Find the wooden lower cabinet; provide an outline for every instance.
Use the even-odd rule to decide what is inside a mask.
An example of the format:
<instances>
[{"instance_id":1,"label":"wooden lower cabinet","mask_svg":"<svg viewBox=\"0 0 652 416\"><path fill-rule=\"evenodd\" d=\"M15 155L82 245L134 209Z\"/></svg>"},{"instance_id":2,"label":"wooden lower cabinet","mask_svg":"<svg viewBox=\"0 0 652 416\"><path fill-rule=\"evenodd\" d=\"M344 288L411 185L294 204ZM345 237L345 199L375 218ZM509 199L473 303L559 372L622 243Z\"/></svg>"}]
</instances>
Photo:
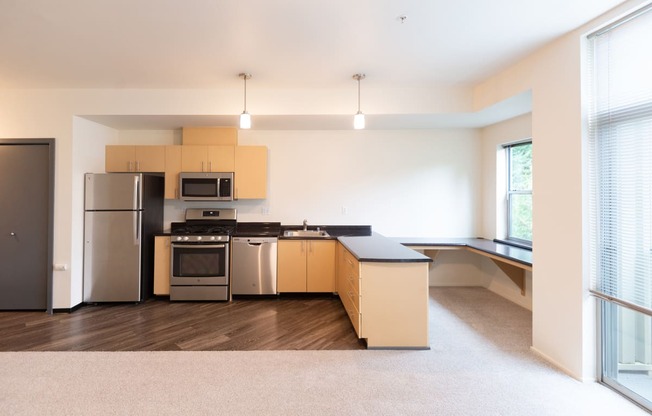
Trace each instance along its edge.
<instances>
[{"instance_id":1,"label":"wooden lower cabinet","mask_svg":"<svg viewBox=\"0 0 652 416\"><path fill-rule=\"evenodd\" d=\"M171 240L169 236L156 236L154 250L155 250L154 271L154 295L168 296L170 292L170 265L171 261L170 256L170 246Z\"/></svg>"},{"instance_id":2,"label":"wooden lower cabinet","mask_svg":"<svg viewBox=\"0 0 652 416\"><path fill-rule=\"evenodd\" d=\"M335 253L337 241L331 240L280 240L278 246L278 274L277 289L279 293L290 292L335 292Z\"/></svg>"},{"instance_id":3,"label":"wooden lower cabinet","mask_svg":"<svg viewBox=\"0 0 652 416\"><path fill-rule=\"evenodd\" d=\"M428 263L396 262L360 262L340 244L338 259L338 294L359 338L366 339L368 348L406 348L425 349L429 348L428 326Z\"/></svg>"}]
</instances>

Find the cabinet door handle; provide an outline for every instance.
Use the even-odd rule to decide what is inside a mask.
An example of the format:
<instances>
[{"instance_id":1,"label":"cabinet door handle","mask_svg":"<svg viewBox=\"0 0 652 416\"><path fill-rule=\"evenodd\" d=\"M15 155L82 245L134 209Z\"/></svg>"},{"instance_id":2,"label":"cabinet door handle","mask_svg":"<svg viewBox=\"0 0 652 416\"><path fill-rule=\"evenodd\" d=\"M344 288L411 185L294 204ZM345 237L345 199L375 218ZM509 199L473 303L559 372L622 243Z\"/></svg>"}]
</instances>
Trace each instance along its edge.
<instances>
[{"instance_id":1,"label":"cabinet door handle","mask_svg":"<svg viewBox=\"0 0 652 416\"><path fill-rule=\"evenodd\" d=\"M212 172L212 161L208 161L208 172Z\"/></svg>"},{"instance_id":2,"label":"cabinet door handle","mask_svg":"<svg viewBox=\"0 0 652 416\"><path fill-rule=\"evenodd\" d=\"M136 163L136 171L139 172L140 172L140 165L139 161L134 162Z\"/></svg>"},{"instance_id":3,"label":"cabinet door handle","mask_svg":"<svg viewBox=\"0 0 652 416\"><path fill-rule=\"evenodd\" d=\"M134 162L130 161L128 163L128 172L132 172L133 171L132 168L132 163Z\"/></svg>"}]
</instances>

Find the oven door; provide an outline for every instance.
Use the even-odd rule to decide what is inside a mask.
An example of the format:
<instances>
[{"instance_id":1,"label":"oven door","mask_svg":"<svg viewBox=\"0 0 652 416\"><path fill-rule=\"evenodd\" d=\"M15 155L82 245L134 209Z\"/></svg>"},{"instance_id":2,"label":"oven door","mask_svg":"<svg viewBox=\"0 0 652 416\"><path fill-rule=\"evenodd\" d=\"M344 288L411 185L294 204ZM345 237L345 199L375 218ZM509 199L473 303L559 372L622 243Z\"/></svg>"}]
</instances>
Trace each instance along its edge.
<instances>
[{"instance_id":1,"label":"oven door","mask_svg":"<svg viewBox=\"0 0 652 416\"><path fill-rule=\"evenodd\" d=\"M228 244L215 244L173 243L171 246L171 270L170 285L175 286L220 285L228 285L229 281L229 259Z\"/></svg>"}]
</instances>

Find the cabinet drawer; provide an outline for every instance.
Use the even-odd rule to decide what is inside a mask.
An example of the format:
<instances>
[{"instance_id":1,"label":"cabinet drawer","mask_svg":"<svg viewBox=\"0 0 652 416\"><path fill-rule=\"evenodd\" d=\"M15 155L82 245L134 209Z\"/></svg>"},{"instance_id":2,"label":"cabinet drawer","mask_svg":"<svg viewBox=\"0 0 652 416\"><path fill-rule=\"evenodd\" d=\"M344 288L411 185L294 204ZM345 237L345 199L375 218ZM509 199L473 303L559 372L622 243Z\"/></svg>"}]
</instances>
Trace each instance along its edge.
<instances>
[{"instance_id":1,"label":"cabinet drawer","mask_svg":"<svg viewBox=\"0 0 652 416\"><path fill-rule=\"evenodd\" d=\"M360 335L359 329L360 327L360 315L358 310L355 306L352 299L348 293L340 293L340 298L349 318L351 321L358 336Z\"/></svg>"},{"instance_id":2,"label":"cabinet drawer","mask_svg":"<svg viewBox=\"0 0 652 416\"><path fill-rule=\"evenodd\" d=\"M348 283L353 288L355 292L359 294L359 264L357 260L347 251L345 251L344 256L344 261L345 263L344 268L345 274L344 278Z\"/></svg>"},{"instance_id":3,"label":"cabinet drawer","mask_svg":"<svg viewBox=\"0 0 652 416\"><path fill-rule=\"evenodd\" d=\"M360 310L359 299L359 293L358 289L351 284L347 284L346 287L347 290L346 293L347 296L358 311ZM355 278L356 282L360 280Z\"/></svg>"},{"instance_id":4,"label":"cabinet drawer","mask_svg":"<svg viewBox=\"0 0 652 416\"><path fill-rule=\"evenodd\" d=\"M354 309L356 308L349 308L351 309L347 309L347 313L351 321L355 331L359 338L360 336L361 338L360 325L360 315L357 310Z\"/></svg>"}]
</instances>

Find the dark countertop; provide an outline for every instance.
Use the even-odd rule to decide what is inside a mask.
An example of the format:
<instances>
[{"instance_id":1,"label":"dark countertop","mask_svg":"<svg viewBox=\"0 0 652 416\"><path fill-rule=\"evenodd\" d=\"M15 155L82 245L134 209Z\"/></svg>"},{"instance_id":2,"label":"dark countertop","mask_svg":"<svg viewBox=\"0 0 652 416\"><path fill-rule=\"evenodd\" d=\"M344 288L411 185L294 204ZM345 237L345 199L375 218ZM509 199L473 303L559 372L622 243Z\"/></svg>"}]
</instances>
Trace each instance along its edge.
<instances>
[{"instance_id":1,"label":"dark countertop","mask_svg":"<svg viewBox=\"0 0 652 416\"><path fill-rule=\"evenodd\" d=\"M278 237L281 231L281 222L238 222L232 237Z\"/></svg>"},{"instance_id":2,"label":"dark countertop","mask_svg":"<svg viewBox=\"0 0 652 416\"><path fill-rule=\"evenodd\" d=\"M342 236L337 239L361 262L379 262L392 263L415 262L432 262L432 259L393 240L374 232L368 236Z\"/></svg>"},{"instance_id":3,"label":"dark countertop","mask_svg":"<svg viewBox=\"0 0 652 416\"><path fill-rule=\"evenodd\" d=\"M350 236L371 236L372 234L371 226L367 225L312 225L308 226L308 230L316 230L317 228L328 233L331 236L327 238L321 237L303 237L299 238L295 237L283 237L283 232L287 230L303 230L303 225L285 225L281 227L280 239L321 239L319 240L328 239L338 239L339 237Z\"/></svg>"},{"instance_id":4,"label":"dark countertop","mask_svg":"<svg viewBox=\"0 0 652 416\"><path fill-rule=\"evenodd\" d=\"M532 250L521 248L498 242L481 238L422 238L400 237L393 237L392 240L406 246L428 246L434 249L438 246L457 246L468 247L491 254L532 267Z\"/></svg>"}]
</instances>

